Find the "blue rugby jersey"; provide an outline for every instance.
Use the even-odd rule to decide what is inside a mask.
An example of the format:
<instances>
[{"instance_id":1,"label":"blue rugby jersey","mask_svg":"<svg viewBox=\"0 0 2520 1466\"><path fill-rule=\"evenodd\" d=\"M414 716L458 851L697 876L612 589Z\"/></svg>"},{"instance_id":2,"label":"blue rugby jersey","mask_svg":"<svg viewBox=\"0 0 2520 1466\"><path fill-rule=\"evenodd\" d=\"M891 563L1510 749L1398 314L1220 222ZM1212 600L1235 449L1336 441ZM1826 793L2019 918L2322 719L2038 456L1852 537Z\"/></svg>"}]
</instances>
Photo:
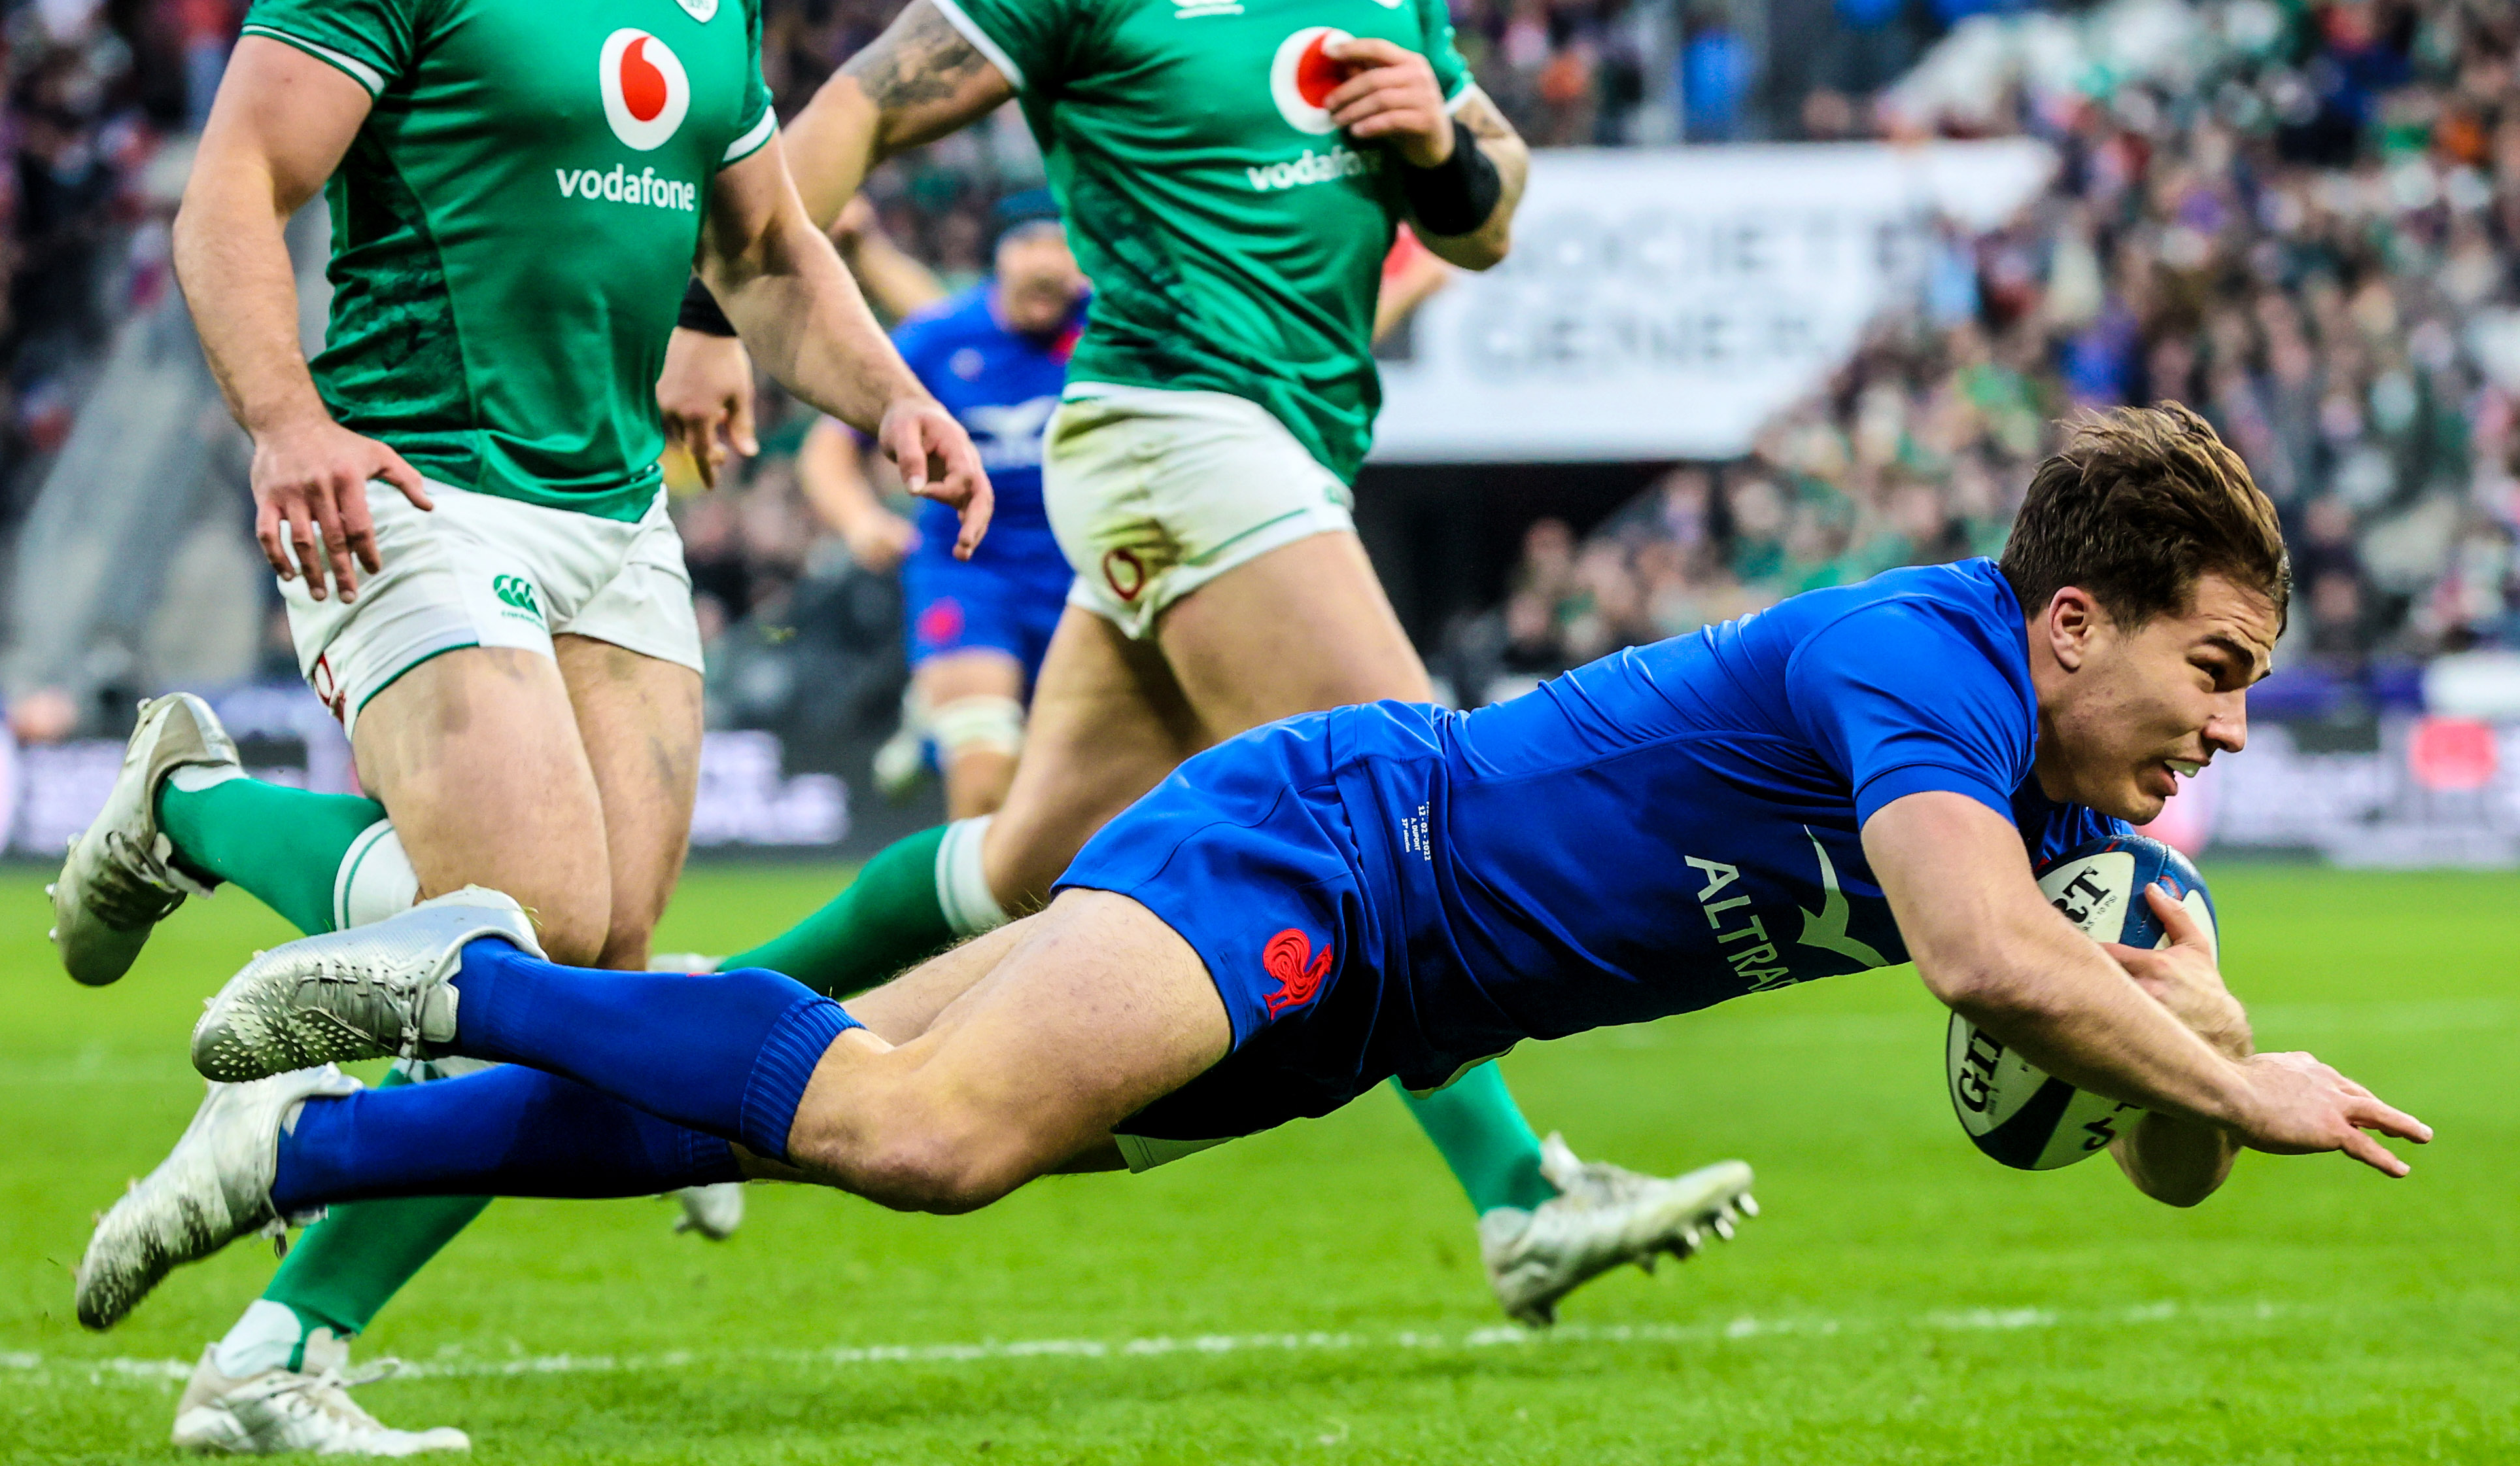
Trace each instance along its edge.
<instances>
[{"instance_id":1,"label":"blue rugby jersey","mask_svg":"<svg viewBox=\"0 0 2520 1466\"><path fill-rule=\"evenodd\" d=\"M1513 1043L1694 1010L1737 995L1907 960L1904 944L1857 835L1870 813L1909 793L1948 790L1980 801L2018 826L2032 862L2127 826L2091 809L2048 802L2030 775L2038 726L2020 609L1994 562L1892 571L1860 585L1806 593L1751 618L1601 659L1514 701L1461 714L1388 703L1328 713L1324 753L1346 810L1383 952L1354 954L1409 975L1411 1034L1387 1007L1374 1044L1408 1083L1439 1081L1451 1068Z\"/></svg>"},{"instance_id":2,"label":"blue rugby jersey","mask_svg":"<svg viewBox=\"0 0 2520 1466\"><path fill-rule=\"evenodd\" d=\"M908 319L892 336L909 368L968 432L990 477L996 499L992 528L1049 533L1040 481L1044 433L1064 386L1067 362L1087 313L1081 303L1058 331L1044 336L1018 335L998 322L991 305L993 283L985 281ZM960 528L955 510L930 500L922 505L919 525L923 545L950 549Z\"/></svg>"}]
</instances>

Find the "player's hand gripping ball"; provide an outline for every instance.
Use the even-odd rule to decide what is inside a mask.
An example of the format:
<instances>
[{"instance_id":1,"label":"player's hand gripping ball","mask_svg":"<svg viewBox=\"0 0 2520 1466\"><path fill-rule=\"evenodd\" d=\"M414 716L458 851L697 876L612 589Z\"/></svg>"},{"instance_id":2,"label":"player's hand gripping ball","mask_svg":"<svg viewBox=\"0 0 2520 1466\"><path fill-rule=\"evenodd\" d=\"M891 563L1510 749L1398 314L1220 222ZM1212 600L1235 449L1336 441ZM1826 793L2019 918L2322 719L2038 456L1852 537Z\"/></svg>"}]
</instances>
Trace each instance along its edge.
<instances>
[{"instance_id":1,"label":"player's hand gripping ball","mask_svg":"<svg viewBox=\"0 0 2520 1466\"><path fill-rule=\"evenodd\" d=\"M2141 1110L2080 1089L2043 1073L1955 1012L1948 1030L1948 1080L1958 1121L1980 1150L2004 1166L2037 1170L2059 1168L2098 1154L2139 1118ZM2163 883L2202 930L2209 947L2220 947L2214 909L2201 878L2186 857L2159 841L2133 835L2089 842L2038 870L2040 890L2052 905L2092 939L2140 948L2167 946L2171 939L2142 895L2147 886Z\"/></svg>"}]
</instances>

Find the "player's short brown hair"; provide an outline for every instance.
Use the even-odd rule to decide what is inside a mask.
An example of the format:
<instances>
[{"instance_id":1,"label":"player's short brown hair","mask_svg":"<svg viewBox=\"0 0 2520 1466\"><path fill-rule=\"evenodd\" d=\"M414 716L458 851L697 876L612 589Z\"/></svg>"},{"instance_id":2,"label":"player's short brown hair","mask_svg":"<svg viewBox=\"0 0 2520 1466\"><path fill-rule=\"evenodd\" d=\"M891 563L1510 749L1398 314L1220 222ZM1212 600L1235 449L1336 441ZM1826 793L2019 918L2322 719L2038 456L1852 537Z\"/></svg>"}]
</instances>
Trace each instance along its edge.
<instances>
[{"instance_id":1,"label":"player's short brown hair","mask_svg":"<svg viewBox=\"0 0 2520 1466\"><path fill-rule=\"evenodd\" d=\"M2200 576L2214 573L2270 601L2280 625L2288 613L2290 573L2276 511L2238 457L2201 417L2180 403L2165 401L2152 408L2123 407L2071 421L2063 445L2037 468L1999 563L2027 615L2043 611L2060 588L2076 586L2092 594L2118 622L2131 627L2189 609Z\"/></svg>"}]
</instances>

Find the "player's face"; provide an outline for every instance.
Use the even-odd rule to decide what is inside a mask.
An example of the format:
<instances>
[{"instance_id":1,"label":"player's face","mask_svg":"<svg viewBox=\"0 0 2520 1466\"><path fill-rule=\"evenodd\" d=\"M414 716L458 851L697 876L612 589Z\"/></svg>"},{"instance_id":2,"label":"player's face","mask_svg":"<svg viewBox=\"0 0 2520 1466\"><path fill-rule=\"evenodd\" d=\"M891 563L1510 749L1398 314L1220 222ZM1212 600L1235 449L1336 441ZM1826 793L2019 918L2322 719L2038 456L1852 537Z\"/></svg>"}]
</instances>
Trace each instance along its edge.
<instances>
[{"instance_id":1,"label":"player's face","mask_svg":"<svg viewBox=\"0 0 2520 1466\"><path fill-rule=\"evenodd\" d=\"M2066 603L2081 592L2063 592L2032 635L2048 634L2066 672L2053 699L2043 697L2043 727L2037 758L2037 772L2047 794L2140 824L2156 817L2183 775L2190 776L2219 753L2237 753L2246 743L2245 690L2271 669L2272 649L2281 628L2272 604L2217 575L2202 576L2186 614L2158 617L2132 631L2119 626L2095 602Z\"/></svg>"},{"instance_id":2,"label":"player's face","mask_svg":"<svg viewBox=\"0 0 2520 1466\"><path fill-rule=\"evenodd\" d=\"M1000 310L1007 327L1019 333L1040 334L1055 330L1063 324L1087 287L1059 224L1048 222L1012 232L998 247L995 263L1000 286Z\"/></svg>"}]
</instances>

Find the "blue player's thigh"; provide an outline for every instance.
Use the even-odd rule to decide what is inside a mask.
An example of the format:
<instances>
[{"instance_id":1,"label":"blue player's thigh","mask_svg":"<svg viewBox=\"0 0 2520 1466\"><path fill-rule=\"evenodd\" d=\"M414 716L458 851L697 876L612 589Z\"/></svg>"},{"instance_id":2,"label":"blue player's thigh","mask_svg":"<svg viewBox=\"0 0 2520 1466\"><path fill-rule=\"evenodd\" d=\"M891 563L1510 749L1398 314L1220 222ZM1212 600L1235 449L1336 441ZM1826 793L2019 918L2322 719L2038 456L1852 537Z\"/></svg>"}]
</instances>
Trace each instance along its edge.
<instances>
[{"instance_id":1,"label":"blue player's thigh","mask_svg":"<svg viewBox=\"0 0 2520 1466\"><path fill-rule=\"evenodd\" d=\"M1058 882L1059 889L1088 888L1127 894L1170 926L1199 953L1230 1014L1238 1048L1273 1025L1303 1019L1334 985L1337 971L1366 928L1362 885L1337 792L1307 765L1314 748L1272 729L1231 741L1192 758L1090 840Z\"/></svg>"},{"instance_id":2,"label":"blue player's thigh","mask_svg":"<svg viewBox=\"0 0 2520 1466\"><path fill-rule=\"evenodd\" d=\"M789 1155L809 1173L890 1205L959 1212L982 1204L1079 1156L1105 1150L1112 1125L1210 1068L1230 1047L1230 1028L1196 954L1173 932L1133 901L1104 893L1077 891L1022 924L1005 956L914 1038L879 1053L838 1043L815 1073L789 1134Z\"/></svg>"}]
</instances>

